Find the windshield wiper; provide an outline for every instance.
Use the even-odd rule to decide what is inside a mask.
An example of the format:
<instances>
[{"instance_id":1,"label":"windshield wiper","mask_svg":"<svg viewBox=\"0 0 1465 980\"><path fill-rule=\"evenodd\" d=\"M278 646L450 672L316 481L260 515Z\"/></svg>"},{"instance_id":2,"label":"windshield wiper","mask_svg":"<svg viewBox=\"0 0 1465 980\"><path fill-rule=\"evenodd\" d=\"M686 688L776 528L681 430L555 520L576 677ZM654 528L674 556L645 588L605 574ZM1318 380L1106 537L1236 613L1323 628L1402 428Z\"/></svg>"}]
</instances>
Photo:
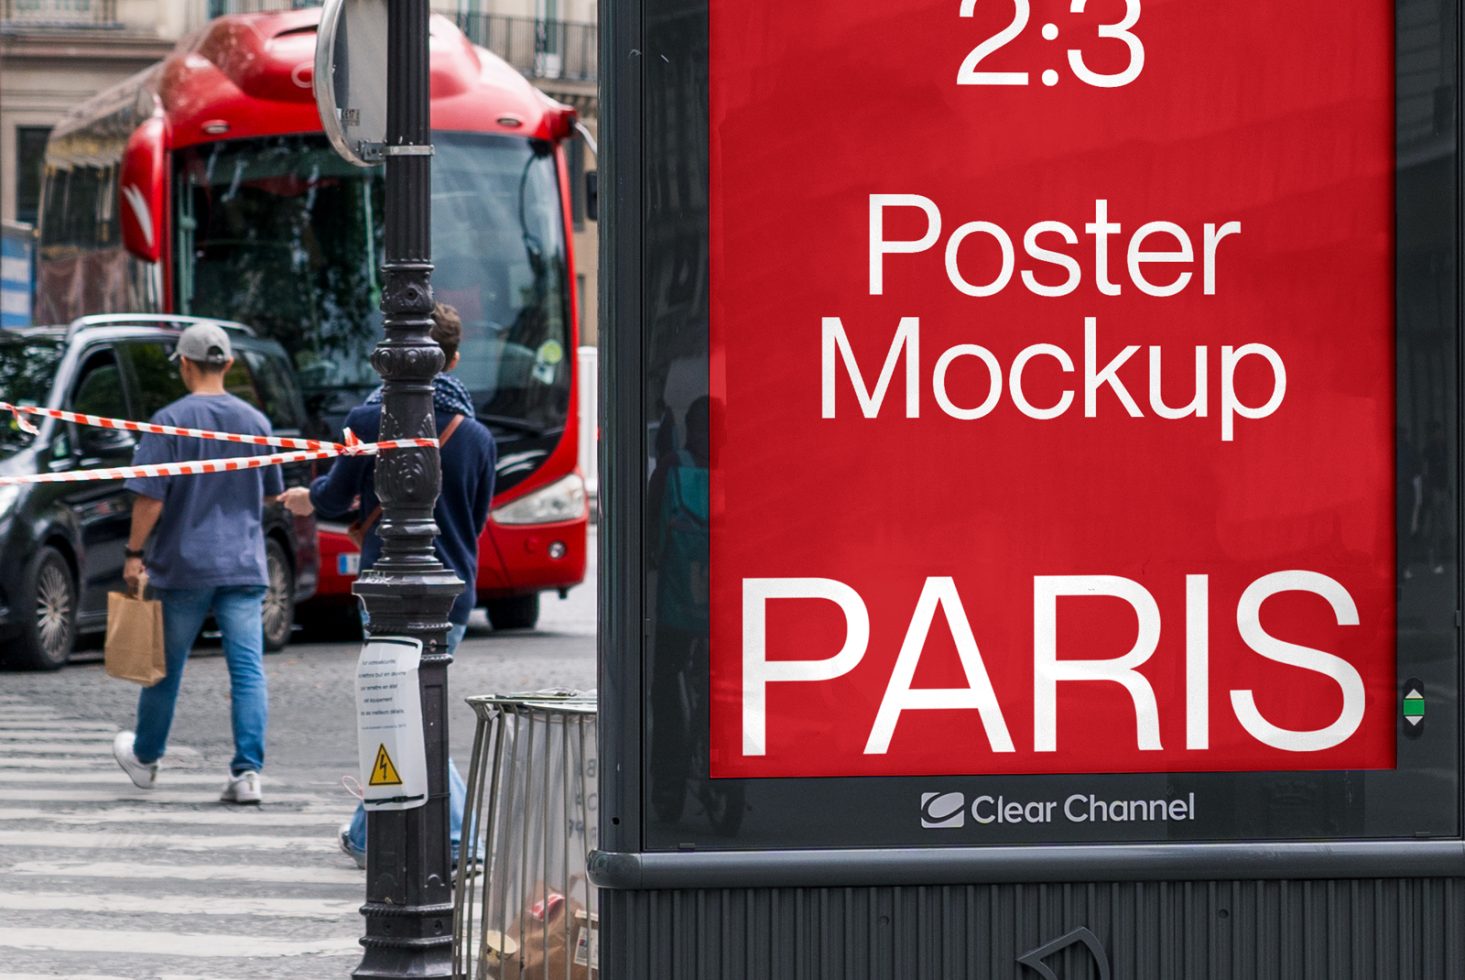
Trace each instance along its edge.
<instances>
[{"instance_id":1,"label":"windshield wiper","mask_svg":"<svg viewBox=\"0 0 1465 980\"><path fill-rule=\"evenodd\" d=\"M479 412L476 416L477 420L487 425L499 427L510 431L528 435L538 438L542 438L555 430L551 428L544 428L519 418Z\"/></svg>"}]
</instances>

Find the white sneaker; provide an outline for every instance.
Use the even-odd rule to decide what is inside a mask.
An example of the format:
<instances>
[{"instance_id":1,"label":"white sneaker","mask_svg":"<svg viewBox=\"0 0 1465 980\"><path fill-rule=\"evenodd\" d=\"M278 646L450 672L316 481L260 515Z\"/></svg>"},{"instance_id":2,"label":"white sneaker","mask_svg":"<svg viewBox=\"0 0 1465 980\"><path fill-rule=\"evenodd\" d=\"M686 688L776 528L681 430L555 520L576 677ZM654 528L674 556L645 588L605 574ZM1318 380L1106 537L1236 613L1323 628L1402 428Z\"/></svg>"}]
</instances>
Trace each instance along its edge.
<instances>
[{"instance_id":1,"label":"white sneaker","mask_svg":"<svg viewBox=\"0 0 1465 980\"><path fill-rule=\"evenodd\" d=\"M141 789L153 789L159 769L159 762L143 763L134 754L135 733L131 731L123 731L118 733L114 739L112 749L115 760L136 786Z\"/></svg>"},{"instance_id":2,"label":"white sneaker","mask_svg":"<svg viewBox=\"0 0 1465 980\"><path fill-rule=\"evenodd\" d=\"M242 804L258 804L262 802L261 783L261 778L258 772L250 770L231 777L221 794L220 800L227 803Z\"/></svg>"}]
</instances>

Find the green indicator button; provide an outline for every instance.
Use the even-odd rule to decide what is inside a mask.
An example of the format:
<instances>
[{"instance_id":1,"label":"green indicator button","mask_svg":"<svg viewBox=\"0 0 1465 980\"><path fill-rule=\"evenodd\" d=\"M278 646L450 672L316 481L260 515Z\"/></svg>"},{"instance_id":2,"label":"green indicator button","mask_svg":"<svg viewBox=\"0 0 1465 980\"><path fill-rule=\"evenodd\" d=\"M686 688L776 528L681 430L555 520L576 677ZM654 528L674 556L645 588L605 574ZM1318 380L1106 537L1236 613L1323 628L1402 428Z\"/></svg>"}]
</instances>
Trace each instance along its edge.
<instances>
[{"instance_id":1,"label":"green indicator button","mask_svg":"<svg viewBox=\"0 0 1465 980\"><path fill-rule=\"evenodd\" d=\"M1426 704L1421 685L1418 681L1411 681L1404 686L1405 693L1401 705L1402 715L1411 734L1419 729L1423 722L1426 712Z\"/></svg>"}]
</instances>

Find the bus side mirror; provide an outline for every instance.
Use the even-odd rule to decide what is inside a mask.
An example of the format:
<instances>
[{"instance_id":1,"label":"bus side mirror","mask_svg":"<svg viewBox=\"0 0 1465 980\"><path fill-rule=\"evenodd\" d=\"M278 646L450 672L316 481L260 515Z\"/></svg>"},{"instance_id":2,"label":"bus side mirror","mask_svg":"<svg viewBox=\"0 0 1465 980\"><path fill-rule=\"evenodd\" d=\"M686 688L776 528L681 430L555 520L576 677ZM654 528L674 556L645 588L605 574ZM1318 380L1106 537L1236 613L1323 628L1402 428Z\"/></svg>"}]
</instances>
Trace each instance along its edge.
<instances>
[{"instance_id":1,"label":"bus side mirror","mask_svg":"<svg viewBox=\"0 0 1465 980\"><path fill-rule=\"evenodd\" d=\"M599 221L599 196L598 171L586 171L585 176L585 210L588 220Z\"/></svg>"},{"instance_id":2,"label":"bus side mirror","mask_svg":"<svg viewBox=\"0 0 1465 980\"><path fill-rule=\"evenodd\" d=\"M118 187L120 220L123 244L129 253L146 263L157 263L161 256L166 179L166 125L162 117L154 117L141 124L129 138L124 154Z\"/></svg>"}]
</instances>

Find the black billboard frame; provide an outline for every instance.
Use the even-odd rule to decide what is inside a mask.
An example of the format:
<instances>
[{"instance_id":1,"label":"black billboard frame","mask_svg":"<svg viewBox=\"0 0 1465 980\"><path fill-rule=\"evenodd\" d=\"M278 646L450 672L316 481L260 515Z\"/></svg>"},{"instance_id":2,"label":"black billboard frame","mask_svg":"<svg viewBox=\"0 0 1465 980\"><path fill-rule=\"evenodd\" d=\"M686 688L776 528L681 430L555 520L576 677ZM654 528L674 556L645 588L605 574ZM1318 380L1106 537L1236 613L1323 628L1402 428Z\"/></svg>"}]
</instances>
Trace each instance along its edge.
<instances>
[{"instance_id":1,"label":"black billboard frame","mask_svg":"<svg viewBox=\"0 0 1465 980\"><path fill-rule=\"evenodd\" d=\"M601 2L601 215L601 307L604 317L601 374L600 670L601 807L600 848L592 857L591 877L599 887L616 890L882 886L1081 881L1173 881L1177 880L1399 878L1465 878L1465 827L1449 838L1206 843L1130 843L757 850L648 850L645 845L644 693L650 680L643 653L654 626L644 618L644 462L647 457L647 420L643 411L645 298L643 288L644 73L648 59L667 57L644 43L642 0ZM1458 98L1447 104L1454 174L1455 338L1455 406L1463 405L1459 379L1465 376L1460 265L1465 211L1458 146L1465 131ZM1461 92L1461 19L1457 0L1452 30L1455 53L1454 91ZM1459 427L1455 428L1455 488L1463 487ZM1465 602L1457 581L1455 657L1460 657L1459 612ZM1456 814L1465 814L1465 780L1457 779ZM1464 554L1457 521L1454 554Z\"/></svg>"}]
</instances>

